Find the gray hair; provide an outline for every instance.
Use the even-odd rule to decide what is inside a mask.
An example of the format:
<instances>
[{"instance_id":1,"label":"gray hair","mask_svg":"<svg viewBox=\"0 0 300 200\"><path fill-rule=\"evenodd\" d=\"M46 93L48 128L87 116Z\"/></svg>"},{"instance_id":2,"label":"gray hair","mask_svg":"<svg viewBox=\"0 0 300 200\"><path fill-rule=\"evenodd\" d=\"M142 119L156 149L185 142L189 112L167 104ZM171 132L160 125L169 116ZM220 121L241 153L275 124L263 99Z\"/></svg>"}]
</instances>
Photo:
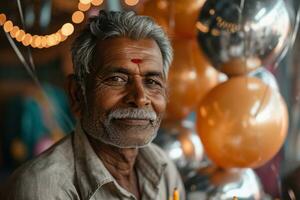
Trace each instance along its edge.
<instances>
[{"instance_id":1,"label":"gray hair","mask_svg":"<svg viewBox=\"0 0 300 200\"><path fill-rule=\"evenodd\" d=\"M165 77L167 77L168 71L173 58L173 51L169 40L162 28L158 25L149 17L136 15L133 11L127 12L109 12L101 10L98 15L90 19L90 23L88 25L75 40L72 46L72 58L75 75L85 94L86 77L90 73L94 60L96 52L97 41L118 37L127 37L136 40L149 38L155 40L159 47L163 58L163 73Z\"/></svg>"}]
</instances>

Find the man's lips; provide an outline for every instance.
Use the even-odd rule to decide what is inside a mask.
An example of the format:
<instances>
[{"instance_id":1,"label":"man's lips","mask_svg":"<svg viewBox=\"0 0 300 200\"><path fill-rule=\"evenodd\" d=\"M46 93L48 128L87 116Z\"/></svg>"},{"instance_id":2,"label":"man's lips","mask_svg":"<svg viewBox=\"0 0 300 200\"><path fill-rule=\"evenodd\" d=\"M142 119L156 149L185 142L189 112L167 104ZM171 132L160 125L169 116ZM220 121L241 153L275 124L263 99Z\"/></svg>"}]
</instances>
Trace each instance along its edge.
<instances>
[{"instance_id":1,"label":"man's lips","mask_svg":"<svg viewBox=\"0 0 300 200\"><path fill-rule=\"evenodd\" d=\"M124 118L120 119L114 119L114 122L115 120L118 124L119 123L131 126L144 126L149 124L150 122L150 120L148 119L139 119L127 118Z\"/></svg>"}]
</instances>

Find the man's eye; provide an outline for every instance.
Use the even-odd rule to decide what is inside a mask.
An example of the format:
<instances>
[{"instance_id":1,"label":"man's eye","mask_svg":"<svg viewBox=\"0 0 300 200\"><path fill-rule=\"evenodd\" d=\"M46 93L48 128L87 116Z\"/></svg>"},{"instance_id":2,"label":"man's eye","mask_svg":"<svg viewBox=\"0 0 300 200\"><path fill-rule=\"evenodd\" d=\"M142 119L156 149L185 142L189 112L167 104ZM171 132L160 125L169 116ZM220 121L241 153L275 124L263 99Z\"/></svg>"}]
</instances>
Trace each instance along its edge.
<instances>
[{"instance_id":1,"label":"man's eye","mask_svg":"<svg viewBox=\"0 0 300 200\"><path fill-rule=\"evenodd\" d=\"M106 79L105 78L105 83L109 85L116 86L118 86L123 85L127 83L127 79L125 77L117 76L113 76L111 77L110 77Z\"/></svg>"},{"instance_id":2,"label":"man's eye","mask_svg":"<svg viewBox=\"0 0 300 200\"><path fill-rule=\"evenodd\" d=\"M118 76L116 76L108 78L108 81L121 82L125 82L127 81L123 78Z\"/></svg>"},{"instance_id":3,"label":"man's eye","mask_svg":"<svg viewBox=\"0 0 300 200\"><path fill-rule=\"evenodd\" d=\"M161 83L159 81L152 79L148 79L145 81L147 85L152 86L160 86L161 88Z\"/></svg>"}]
</instances>

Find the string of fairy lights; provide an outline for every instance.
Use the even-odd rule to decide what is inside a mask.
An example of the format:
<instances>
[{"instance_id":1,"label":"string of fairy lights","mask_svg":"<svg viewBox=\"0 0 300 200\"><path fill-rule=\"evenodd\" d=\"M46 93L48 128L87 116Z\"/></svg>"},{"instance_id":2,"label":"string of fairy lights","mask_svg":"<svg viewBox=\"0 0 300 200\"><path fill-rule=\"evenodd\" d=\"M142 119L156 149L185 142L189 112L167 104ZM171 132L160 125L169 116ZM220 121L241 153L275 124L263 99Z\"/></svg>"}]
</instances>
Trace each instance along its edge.
<instances>
[{"instance_id":1,"label":"string of fairy lights","mask_svg":"<svg viewBox=\"0 0 300 200\"><path fill-rule=\"evenodd\" d=\"M47 35L32 35L26 32L21 28L16 25L14 25L12 21L8 19L4 13L0 13L0 26L3 26L4 31L10 34L11 37L25 46L30 46L33 48L40 48L38 49L53 47L64 41L73 34L74 30L74 25L82 23L84 20L85 16L84 12L88 11L92 6L99 6L103 4L104 0L79 0L77 8L79 9L74 12L71 17L72 22L68 22L62 25L62 27L57 31L51 34ZM133 6L139 3L139 0L124 0L125 4L130 5L128 6Z\"/></svg>"}]
</instances>

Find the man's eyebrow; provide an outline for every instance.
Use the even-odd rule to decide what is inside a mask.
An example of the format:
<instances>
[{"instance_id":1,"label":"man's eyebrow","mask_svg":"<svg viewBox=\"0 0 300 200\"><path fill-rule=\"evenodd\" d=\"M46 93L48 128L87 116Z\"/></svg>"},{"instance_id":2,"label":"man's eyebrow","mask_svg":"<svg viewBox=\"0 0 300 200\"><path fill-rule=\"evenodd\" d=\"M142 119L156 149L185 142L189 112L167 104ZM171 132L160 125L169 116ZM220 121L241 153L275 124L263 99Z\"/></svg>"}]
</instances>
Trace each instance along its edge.
<instances>
[{"instance_id":1,"label":"man's eyebrow","mask_svg":"<svg viewBox=\"0 0 300 200\"><path fill-rule=\"evenodd\" d=\"M103 68L99 71L99 73L104 74L116 73L120 73L128 75L132 75L132 73L126 68L119 66L107 66ZM148 70L150 71L147 71L141 74L143 76L148 77L152 76L162 78L164 77L162 72L160 71L152 70Z\"/></svg>"},{"instance_id":2,"label":"man's eyebrow","mask_svg":"<svg viewBox=\"0 0 300 200\"><path fill-rule=\"evenodd\" d=\"M105 66L107 67L103 67L100 71L99 69L99 73L107 74L114 73L121 73L129 75L130 73L128 69L118 66Z\"/></svg>"},{"instance_id":3,"label":"man's eyebrow","mask_svg":"<svg viewBox=\"0 0 300 200\"><path fill-rule=\"evenodd\" d=\"M153 76L161 78L163 78L163 76L162 72L158 71L149 71L145 73L142 75L147 77L152 76Z\"/></svg>"}]
</instances>

